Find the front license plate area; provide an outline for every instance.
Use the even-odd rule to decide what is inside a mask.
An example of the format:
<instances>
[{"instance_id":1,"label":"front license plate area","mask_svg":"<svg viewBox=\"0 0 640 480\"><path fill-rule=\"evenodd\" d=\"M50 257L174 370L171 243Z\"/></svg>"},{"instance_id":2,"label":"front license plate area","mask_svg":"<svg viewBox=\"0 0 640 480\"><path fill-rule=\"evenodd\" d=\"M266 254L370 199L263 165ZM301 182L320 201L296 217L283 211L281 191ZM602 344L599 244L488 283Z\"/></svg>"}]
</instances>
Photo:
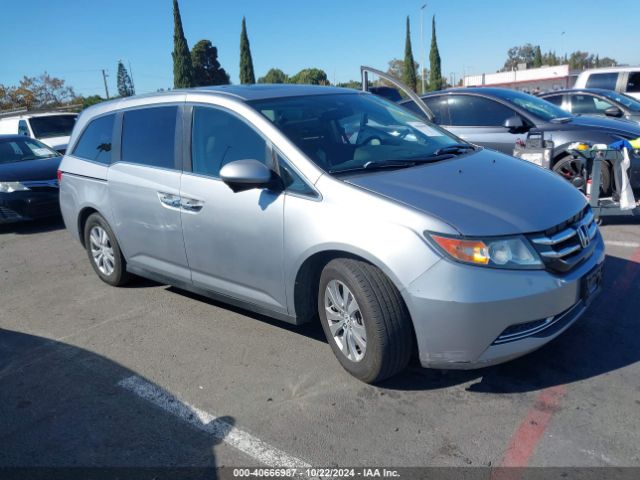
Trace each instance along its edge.
<instances>
[{"instance_id":1,"label":"front license plate area","mask_svg":"<svg viewBox=\"0 0 640 480\"><path fill-rule=\"evenodd\" d=\"M586 275L582 278L581 293L581 298L586 305L589 305L602 286L603 272L603 267L601 263L595 267Z\"/></svg>"}]
</instances>

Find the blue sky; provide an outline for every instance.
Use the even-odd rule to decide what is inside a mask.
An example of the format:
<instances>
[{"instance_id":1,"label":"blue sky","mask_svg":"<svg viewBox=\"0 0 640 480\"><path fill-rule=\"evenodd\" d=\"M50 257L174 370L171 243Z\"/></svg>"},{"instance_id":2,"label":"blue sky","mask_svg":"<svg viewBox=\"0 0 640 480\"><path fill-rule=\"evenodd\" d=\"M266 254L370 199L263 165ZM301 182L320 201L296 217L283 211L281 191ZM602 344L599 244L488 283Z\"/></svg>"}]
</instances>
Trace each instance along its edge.
<instances>
[{"instance_id":1,"label":"blue sky","mask_svg":"<svg viewBox=\"0 0 640 480\"><path fill-rule=\"evenodd\" d=\"M420 38L420 7L425 0L180 0L184 30L190 47L201 39L209 39L219 48L219 59L234 83L238 83L239 41L242 15L246 16L256 76L264 75L269 68L277 67L292 75L306 66L323 68L332 82L359 78L359 65L365 64L386 70L389 59L403 57L405 17L410 14L414 55L419 63L422 57ZM16 84L23 75L36 75L45 71L63 78L81 94L105 94L100 69L108 69L110 93L116 90L116 66L119 59L131 64L137 92L142 93L172 86L172 0L30 0L27 5L16 0L1 0L3 22L0 31L0 84ZM640 64L640 0L543 0L524 2L512 0L427 0L424 41L427 57L431 37L430 18L435 13L443 73L448 76L495 71L501 67L509 47L529 42L541 45L543 50L554 49L558 54L580 49L612 57L623 63Z\"/></svg>"}]
</instances>

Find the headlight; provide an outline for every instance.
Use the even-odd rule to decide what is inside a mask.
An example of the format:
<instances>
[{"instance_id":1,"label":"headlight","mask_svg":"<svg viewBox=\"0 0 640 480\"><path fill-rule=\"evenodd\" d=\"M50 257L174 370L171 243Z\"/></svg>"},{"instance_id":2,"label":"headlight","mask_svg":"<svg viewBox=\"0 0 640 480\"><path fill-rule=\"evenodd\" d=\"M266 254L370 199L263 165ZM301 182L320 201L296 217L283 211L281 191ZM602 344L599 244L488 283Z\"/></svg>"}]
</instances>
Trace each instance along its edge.
<instances>
[{"instance_id":1,"label":"headlight","mask_svg":"<svg viewBox=\"0 0 640 480\"><path fill-rule=\"evenodd\" d=\"M520 236L487 238L471 238L439 235L434 233L424 232L437 248L447 256L457 261L469 264L498 268L517 269L539 269L545 266L538 255L530 245L527 240Z\"/></svg>"},{"instance_id":2,"label":"headlight","mask_svg":"<svg viewBox=\"0 0 640 480\"><path fill-rule=\"evenodd\" d=\"M29 190L29 188L18 182L0 182L0 193L10 193L18 191L25 191Z\"/></svg>"}]
</instances>

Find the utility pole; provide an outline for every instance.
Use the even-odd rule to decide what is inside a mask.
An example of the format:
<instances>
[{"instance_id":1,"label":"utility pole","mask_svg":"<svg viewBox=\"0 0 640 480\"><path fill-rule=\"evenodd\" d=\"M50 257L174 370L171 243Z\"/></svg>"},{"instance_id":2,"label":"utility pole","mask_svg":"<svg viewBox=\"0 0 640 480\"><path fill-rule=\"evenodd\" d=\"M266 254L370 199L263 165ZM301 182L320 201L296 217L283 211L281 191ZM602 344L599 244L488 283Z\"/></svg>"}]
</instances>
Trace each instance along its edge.
<instances>
[{"instance_id":1,"label":"utility pole","mask_svg":"<svg viewBox=\"0 0 640 480\"><path fill-rule=\"evenodd\" d=\"M105 90L107 100L108 98L109 100L109 93L108 89L107 80L108 74L107 74L105 69L102 69L102 72Z\"/></svg>"},{"instance_id":2,"label":"utility pole","mask_svg":"<svg viewBox=\"0 0 640 480\"><path fill-rule=\"evenodd\" d=\"M421 37L422 57L421 80L421 86L422 94L425 95L425 80L426 58L425 50L424 33L424 10L428 4L424 3L420 8L421 14Z\"/></svg>"}]
</instances>

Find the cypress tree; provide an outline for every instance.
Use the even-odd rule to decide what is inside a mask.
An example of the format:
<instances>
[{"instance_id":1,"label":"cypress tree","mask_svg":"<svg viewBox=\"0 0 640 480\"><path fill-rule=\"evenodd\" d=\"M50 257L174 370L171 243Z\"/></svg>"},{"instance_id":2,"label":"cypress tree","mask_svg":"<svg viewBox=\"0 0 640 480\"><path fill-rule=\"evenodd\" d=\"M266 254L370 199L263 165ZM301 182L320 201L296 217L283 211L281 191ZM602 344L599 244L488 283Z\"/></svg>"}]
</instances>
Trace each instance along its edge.
<instances>
[{"instance_id":1,"label":"cypress tree","mask_svg":"<svg viewBox=\"0 0 640 480\"><path fill-rule=\"evenodd\" d=\"M533 65L534 68L538 68L542 67L543 63L543 59L541 49L539 45L535 47Z\"/></svg>"},{"instance_id":2,"label":"cypress tree","mask_svg":"<svg viewBox=\"0 0 640 480\"><path fill-rule=\"evenodd\" d=\"M242 23L242 27L240 43L240 84L255 84L255 78L249 40L246 29L246 20L243 16Z\"/></svg>"},{"instance_id":3,"label":"cypress tree","mask_svg":"<svg viewBox=\"0 0 640 480\"><path fill-rule=\"evenodd\" d=\"M402 79L405 84L414 91L416 91L417 85L416 69L412 50L410 34L410 25L409 16L406 17L406 29L405 52L403 71L403 77Z\"/></svg>"},{"instance_id":4,"label":"cypress tree","mask_svg":"<svg viewBox=\"0 0 640 480\"><path fill-rule=\"evenodd\" d=\"M442 87L441 60L437 43L436 33L435 14L432 18L432 34L431 47L429 57L430 63L429 86L429 90L433 91L438 90Z\"/></svg>"},{"instance_id":5,"label":"cypress tree","mask_svg":"<svg viewBox=\"0 0 640 480\"><path fill-rule=\"evenodd\" d=\"M132 80L128 72L121 61L118 62L117 77L117 85L119 96L124 97L135 95L135 93Z\"/></svg>"},{"instance_id":6,"label":"cypress tree","mask_svg":"<svg viewBox=\"0 0 640 480\"><path fill-rule=\"evenodd\" d=\"M173 0L174 28L174 49L172 53L173 62L174 84L174 88L188 88L194 86L194 74L191 56L184 33L182 25L181 17L177 0Z\"/></svg>"}]
</instances>

